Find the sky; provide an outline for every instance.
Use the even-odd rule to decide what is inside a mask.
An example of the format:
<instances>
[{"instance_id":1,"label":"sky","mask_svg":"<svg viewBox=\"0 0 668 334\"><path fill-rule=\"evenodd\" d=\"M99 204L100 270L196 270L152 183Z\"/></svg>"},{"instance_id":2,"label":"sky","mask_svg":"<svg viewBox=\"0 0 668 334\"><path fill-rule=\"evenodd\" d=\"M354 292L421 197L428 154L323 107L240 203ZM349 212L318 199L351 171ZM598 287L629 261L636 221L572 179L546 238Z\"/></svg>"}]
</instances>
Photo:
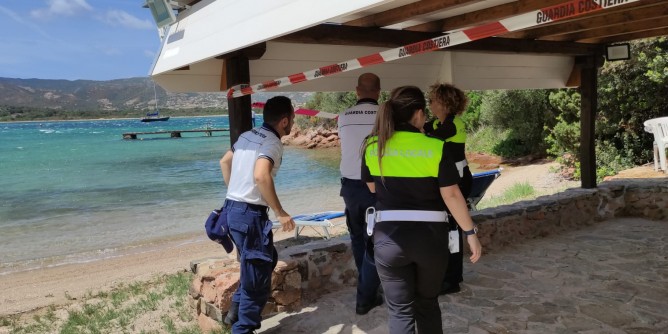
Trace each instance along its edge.
<instances>
[{"instance_id":1,"label":"sky","mask_svg":"<svg viewBox=\"0 0 668 334\"><path fill-rule=\"evenodd\" d=\"M142 7L144 0L0 0L0 77L15 78L108 80L135 77L147 77L160 45L158 31L149 9Z\"/></svg>"}]
</instances>

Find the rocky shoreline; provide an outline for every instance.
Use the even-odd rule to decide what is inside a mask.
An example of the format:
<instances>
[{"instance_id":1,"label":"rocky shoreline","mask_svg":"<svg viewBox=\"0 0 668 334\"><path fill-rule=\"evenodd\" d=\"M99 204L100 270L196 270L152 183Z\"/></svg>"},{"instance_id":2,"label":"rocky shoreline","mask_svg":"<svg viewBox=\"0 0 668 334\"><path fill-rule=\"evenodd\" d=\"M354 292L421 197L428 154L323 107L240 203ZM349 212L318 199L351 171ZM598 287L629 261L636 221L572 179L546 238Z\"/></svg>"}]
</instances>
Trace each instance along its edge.
<instances>
[{"instance_id":1,"label":"rocky shoreline","mask_svg":"<svg viewBox=\"0 0 668 334\"><path fill-rule=\"evenodd\" d=\"M283 144L289 146L296 146L308 149L340 147L340 142L338 134L338 129L330 129L321 127L302 129L295 125L289 135L282 138Z\"/></svg>"}]
</instances>

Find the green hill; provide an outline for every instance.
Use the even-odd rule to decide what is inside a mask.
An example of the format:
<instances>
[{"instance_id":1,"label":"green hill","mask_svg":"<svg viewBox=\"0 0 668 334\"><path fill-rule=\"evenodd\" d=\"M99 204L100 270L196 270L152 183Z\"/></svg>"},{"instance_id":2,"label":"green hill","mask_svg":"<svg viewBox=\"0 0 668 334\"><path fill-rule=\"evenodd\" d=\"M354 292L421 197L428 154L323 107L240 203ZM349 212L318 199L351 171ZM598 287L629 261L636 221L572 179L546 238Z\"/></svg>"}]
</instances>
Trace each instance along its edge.
<instances>
[{"instance_id":1,"label":"green hill","mask_svg":"<svg viewBox=\"0 0 668 334\"><path fill-rule=\"evenodd\" d=\"M50 119L138 117L147 111L156 109L153 86L151 78L133 78L103 81L81 80L59 80L0 78L0 121ZM169 93L156 85L157 106L161 111L168 110L174 115L220 114L228 107L225 92L215 93ZM310 98L311 93L285 93L297 104L303 104ZM253 96L253 101L263 101L279 93L260 93Z\"/></svg>"}]
</instances>

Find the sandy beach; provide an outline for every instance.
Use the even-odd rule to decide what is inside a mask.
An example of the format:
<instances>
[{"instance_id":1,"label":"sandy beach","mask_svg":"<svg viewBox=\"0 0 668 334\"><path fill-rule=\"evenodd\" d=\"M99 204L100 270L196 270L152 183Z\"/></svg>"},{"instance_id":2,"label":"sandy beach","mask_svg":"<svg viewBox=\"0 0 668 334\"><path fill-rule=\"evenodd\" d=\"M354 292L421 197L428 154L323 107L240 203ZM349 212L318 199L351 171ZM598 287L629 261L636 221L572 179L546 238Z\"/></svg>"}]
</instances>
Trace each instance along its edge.
<instances>
[{"instance_id":1,"label":"sandy beach","mask_svg":"<svg viewBox=\"0 0 668 334\"><path fill-rule=\"evenodd\" d=\"M0 316L27 312L51 305L62 305L75 302L87 294L110 290L116 285L149 280L163 274L171 274L190 269L190 261L207 258L235 257L235 253L227 254L221 246L209 240L204 236L194 236L190 238L171 241L155 246L149 246L134 250L130 253L85 263L68 264L47 268L11 273L0 276L0 290L2 294L0 301ZM292 242L280 242L281 240L290 241L295 233L277 231L275 237L279 249L287 246ZM345 224L334 229L329 232L337 235L345 232ZM316 231L306 229L299 235L308 236L318 236Z\"/></svg>"},{"instance_id":2,"label":"sandy beach","mask_svg":"<svg viewBox=\"0 0 668 334\"><path fill-rule=\"evenodd\" d=\"M63 305L77 302L88 293L109 290L116 285L149 280L159 275L189 270L191 261L206 258L233 256L224 253L223 248L209 240L203 235L171 241L158 245L134 250L132 253L87 263L71 264L48 268L12 273L0 276L0 288L2 295L0 302L0 316L22 313L52 305ZM530 182L538 193L559 191L571 187L580 187L577 181L566 181L551 172L557 164L549 162L518 167L504 167L502 175L489 189L486 196L492 197L499 195L509 186L518 182ZM656 173L648 165L620 173L620 177L647 177L648 172L653 177L666 177L661 173ZM279 250L290 245L294 232L278 232L275 236ZM336 234L345 233L345 224L341 224L331 233ZM317 236L317 231L306 229L303 234L307 236Z\"/></svg>"}]
</instances>

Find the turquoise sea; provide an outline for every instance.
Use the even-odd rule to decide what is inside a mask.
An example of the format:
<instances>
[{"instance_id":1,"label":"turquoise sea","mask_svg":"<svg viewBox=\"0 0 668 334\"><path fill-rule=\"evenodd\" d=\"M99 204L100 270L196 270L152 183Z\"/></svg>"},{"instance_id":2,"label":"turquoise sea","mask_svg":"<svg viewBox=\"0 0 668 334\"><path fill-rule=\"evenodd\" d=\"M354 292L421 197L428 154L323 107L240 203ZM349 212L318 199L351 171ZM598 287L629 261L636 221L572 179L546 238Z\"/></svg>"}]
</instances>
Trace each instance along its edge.
<instances>
[{"instance_id":1,"label":"turquoise sea","mask_svg":"<svg viewBox=\"0 0 668 334\"><path fill-rule=\"evenodd\" d=\"M184 138L172 139L165 135L139 140L123 140L123 132L229 127L228 117L193 117L189 118L172 118L166 122L141 123L136 119L79 121L0 123L0 274L68 263L92 261L96 259L115 256L130 249L171 239L190 238L206 240L202 224L210 211L222 204L226 190L219 167L219 159L230 146L228 132L217 133L212 137L205 137L201 134L184 134ZM286 147L282 165L276 180L277 191L284 207L292 214L344 209L339 194L338 150L310 150Z\"/></svg>"}]
</instances>

